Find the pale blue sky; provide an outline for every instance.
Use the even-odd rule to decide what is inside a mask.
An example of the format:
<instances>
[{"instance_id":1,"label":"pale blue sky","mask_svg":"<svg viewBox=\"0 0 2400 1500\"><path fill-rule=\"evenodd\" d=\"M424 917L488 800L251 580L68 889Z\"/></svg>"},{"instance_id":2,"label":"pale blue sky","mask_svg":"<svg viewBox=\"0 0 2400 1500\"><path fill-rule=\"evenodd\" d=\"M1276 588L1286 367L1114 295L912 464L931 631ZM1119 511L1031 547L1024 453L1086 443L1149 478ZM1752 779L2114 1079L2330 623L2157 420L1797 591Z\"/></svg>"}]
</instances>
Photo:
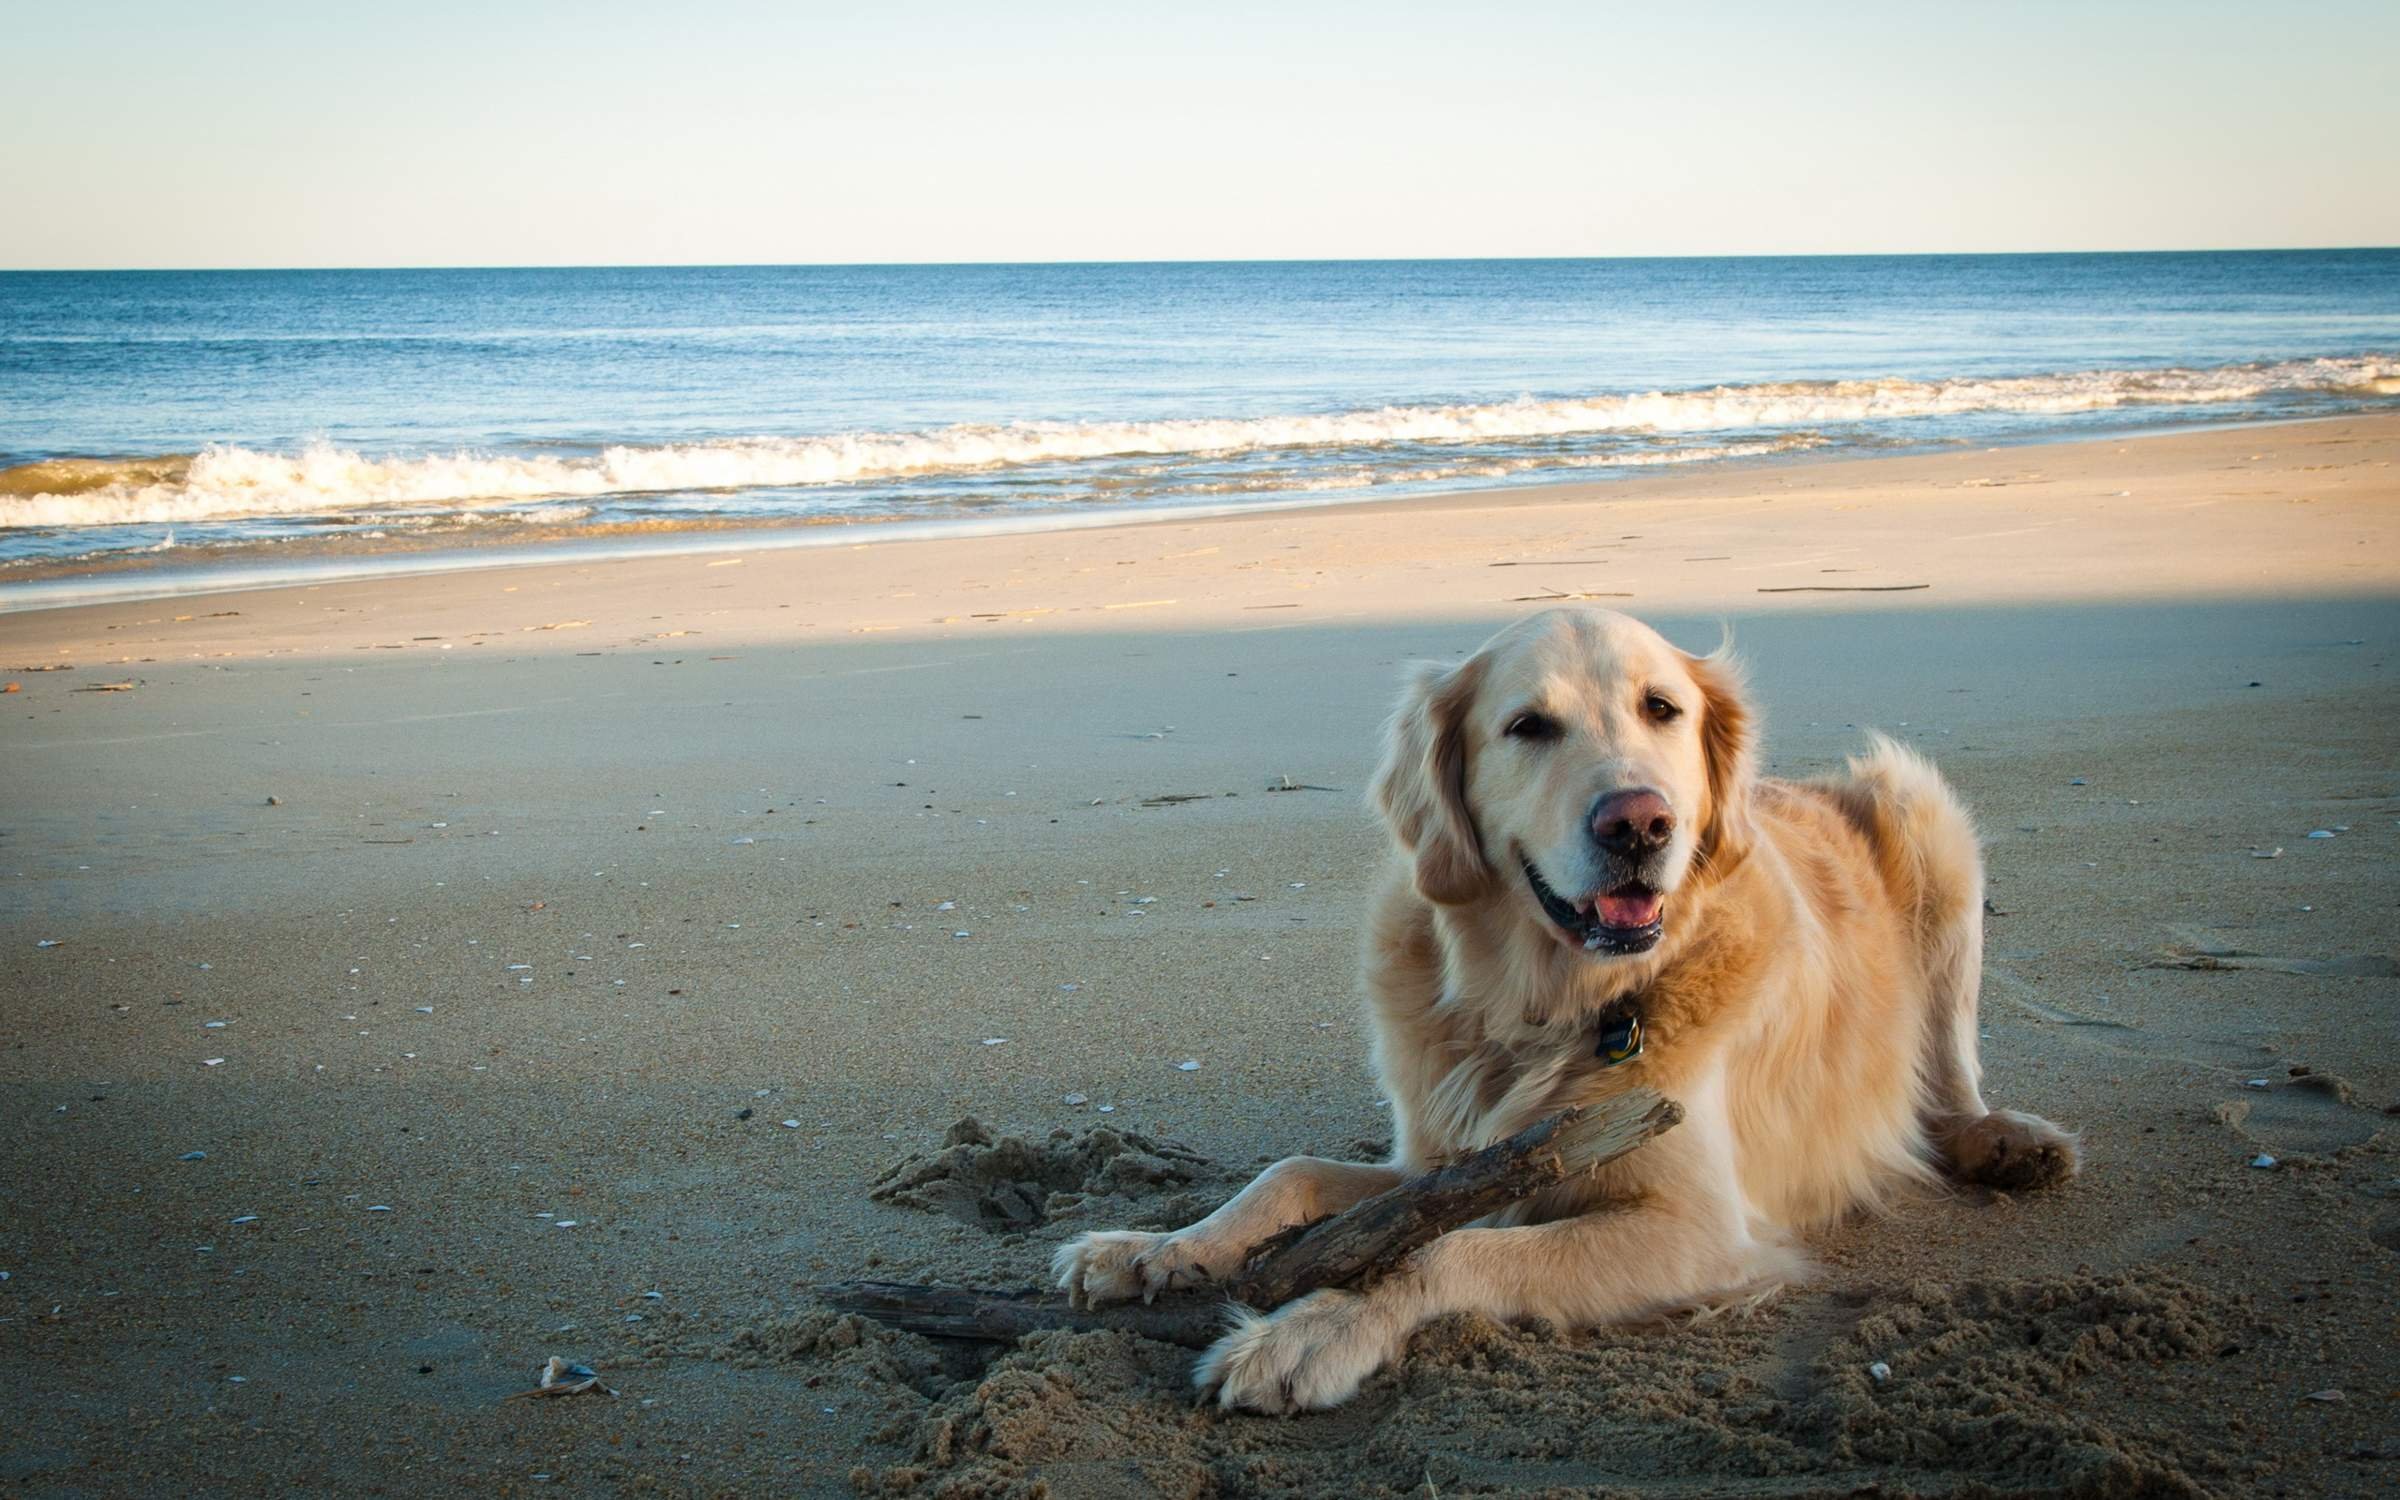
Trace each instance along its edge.
<instances>
[{"instance_id":1,"label":"pale blue sky","mask_svg":"<svg viewBox=\"0 0 2400 1500\"><path fill-rule=\"evenodd\" d=\"M0 267L677 263L1870 252L2400 244L2400 4L1440 4L520 4L83 2L10 7L0 108Z\"/></svg>"}]
</instances>

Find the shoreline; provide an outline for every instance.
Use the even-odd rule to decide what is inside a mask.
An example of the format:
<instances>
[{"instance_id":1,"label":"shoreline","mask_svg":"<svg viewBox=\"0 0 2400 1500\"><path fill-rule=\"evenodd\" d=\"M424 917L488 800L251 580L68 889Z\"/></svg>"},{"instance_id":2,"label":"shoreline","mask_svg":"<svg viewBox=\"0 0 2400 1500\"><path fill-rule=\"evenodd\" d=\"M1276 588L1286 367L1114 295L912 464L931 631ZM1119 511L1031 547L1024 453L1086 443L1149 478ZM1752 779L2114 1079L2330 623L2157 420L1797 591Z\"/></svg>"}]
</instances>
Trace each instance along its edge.
<instances>
[{"instance_id":1,"label":"shoreline","mask_svg":"<svg viewBox=\"0 0 2400 1500\"><path fill-rule=\"evenodd\" d=\"M1620 471L1621 478L1552 479L1381 496L1368 489L1346 498L1314 494L1244 502L1096 508L1065 513L1020 511L986 517L797 517L785 522L619 524L598 536L567 527L461 546L453 535L364 549L339 536L224 546L201 564L145 560L155 555L131 551L20 565L22 572L0 571L0 614L510 568L590 565L644 559L1080 532L1323 511L1364 514L1609 499L1641 500L1723 488L1762 472L1868 466L2117 443L2393 419L2400 413L2369 412L2333 416L2281 417L2144 426L2088 437L2045 435L2010 442L1928 444L1885 453L1804 448L1771 454L1715 459L1660 473Z\"/></svg>"}]
</instances>

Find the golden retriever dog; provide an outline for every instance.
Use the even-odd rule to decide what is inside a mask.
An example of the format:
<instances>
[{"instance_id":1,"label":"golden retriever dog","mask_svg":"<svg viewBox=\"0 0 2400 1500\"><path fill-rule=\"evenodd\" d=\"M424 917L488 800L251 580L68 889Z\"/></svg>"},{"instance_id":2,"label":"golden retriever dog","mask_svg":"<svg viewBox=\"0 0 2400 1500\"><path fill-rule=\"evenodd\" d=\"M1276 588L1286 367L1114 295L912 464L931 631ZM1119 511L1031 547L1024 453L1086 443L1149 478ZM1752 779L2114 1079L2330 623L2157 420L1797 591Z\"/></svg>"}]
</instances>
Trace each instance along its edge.
<instances>
[{"instance_id":1,"label":"golden retriever dog","mask_svg":"<svg viewBox=\"0 0 2400 1500\"><path fill-rule=\"evenodd\" d=\"M1685 1122L1635 1153L1432 1242L1367 1291L1321 1290L1263 1316L1239 1309L1195 1377L1226 1408L1285 1414L1343 1403L1427 1321L1453 1312L1590 1327L1749 1298L1801 1274L1798 1235L1941 1176L2005 1187L2040 1186L2078 1170L2075 1140L2043 1119L1986 1107L1977 1052L1983 874L1970 817L1928 761L1880 736L1839 775L1802 783L1757 774L1755 719L1728 658L1690 656L1635 619L1607 611L1556 610L1512 624L1458 666L1423 665L1403 695L1373 793L1396 847L1369 920L1364 967L1378 1076L1394 1112L1392 1160L1378 1166L1299 1157L1279 1162L1206 1220L1175 1233L1093 1232L1061 1247L1055 1270L1069 1296L1092 1304L1208 1284L1238 1269L1254 1246L1283 1228L1336 1212L1452 1155L1488 1145L1557 1110L1643 1085L1682 1103Z\"/></svg>"}]
</instances>

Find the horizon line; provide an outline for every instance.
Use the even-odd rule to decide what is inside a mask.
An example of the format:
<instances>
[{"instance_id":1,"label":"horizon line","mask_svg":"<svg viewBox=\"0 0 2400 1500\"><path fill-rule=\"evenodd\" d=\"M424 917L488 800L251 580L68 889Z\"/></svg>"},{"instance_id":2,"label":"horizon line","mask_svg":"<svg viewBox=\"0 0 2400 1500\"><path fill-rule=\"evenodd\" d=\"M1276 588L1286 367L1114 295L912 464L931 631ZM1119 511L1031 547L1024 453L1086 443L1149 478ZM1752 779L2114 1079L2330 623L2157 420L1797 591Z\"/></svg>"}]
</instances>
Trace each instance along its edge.
<instances>
[{"instance_id":1,"label":"horizon line","mask_svg":"<svg viewBox=\"0 0 2400 1500\"><path fill-rule=\"evenodd\" d=\"M730 270L1021 269L1163 266L1462 264L1770 260L1998 259L2115 256L2316 254L2392 252L2400 245L2330 244L2027 250L1779 252L1582 255L1293 256L1023 260L636 261L357 264L28 266L0 268L0 275L277 274L295 272L369 272L408 271L462 272L598 270Z\"/></svg>"}]
</instances>

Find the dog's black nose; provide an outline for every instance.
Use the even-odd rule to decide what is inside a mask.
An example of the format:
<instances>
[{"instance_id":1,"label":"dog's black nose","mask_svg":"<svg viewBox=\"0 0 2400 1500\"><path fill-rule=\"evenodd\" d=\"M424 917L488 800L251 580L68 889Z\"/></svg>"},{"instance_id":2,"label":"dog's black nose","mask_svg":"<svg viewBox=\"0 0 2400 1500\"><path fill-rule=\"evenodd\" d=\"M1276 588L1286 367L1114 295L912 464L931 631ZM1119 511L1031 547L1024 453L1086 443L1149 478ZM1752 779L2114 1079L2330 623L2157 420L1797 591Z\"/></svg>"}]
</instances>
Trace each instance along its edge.
<instances>
[{"instance_id":1,"label":"dog's black nose","mask_svg":"<svg viewBox=\"0 0 2400 1500\"><path fill-rule=\"evenodd\" d=\"M1603 849L1615 855L1632 857L1650 853L1665 845L1675 829L1675 818L1668 802L1658 792L1646 788L1604 794L1593 806L1589 822L1594 840Z\"/></svg>"}]
</instances>

